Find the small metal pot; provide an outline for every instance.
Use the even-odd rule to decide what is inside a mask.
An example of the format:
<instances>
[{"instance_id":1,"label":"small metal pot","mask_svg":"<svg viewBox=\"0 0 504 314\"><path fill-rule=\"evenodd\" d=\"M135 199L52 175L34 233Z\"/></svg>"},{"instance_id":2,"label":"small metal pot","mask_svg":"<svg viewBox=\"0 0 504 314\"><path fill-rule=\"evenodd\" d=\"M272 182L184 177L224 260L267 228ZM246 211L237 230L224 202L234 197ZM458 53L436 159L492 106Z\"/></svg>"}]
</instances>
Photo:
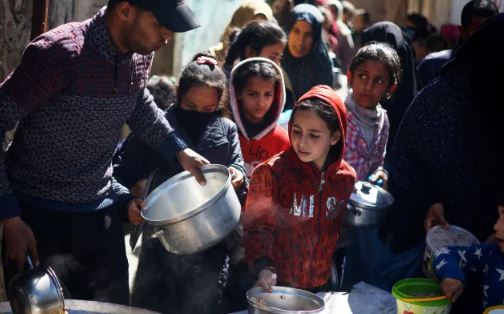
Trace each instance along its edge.
<instances>
[{"instance_id":1,"label":"small metal pot","mask_svg":"<svg viewBox=\"0 0 504 314\"><path fill-rule=\"evenodd\" d=\"M247 291L246 295L248 303L248 314L305 314L320 313L324 310L325 306L324 300L315 294L304 290L288 287L274 286L271 293L266 292L260 287L255 287Z\"/></svg>"},{"instance_id":2,"label":"small metal pot","mask_svg":"<svg viewBox=\"0 0 504 314\"><path fill-rule=\"evenodd\" d=\"M29 257L26 258L30 269L14 277L9 284L8 289L8 297L13 314L61 314L65 313L63 291L56 275L50 267L35 267L34 269Z\"/></svg>"},{"instance_id":3,"label":"small metal pot","mask_svg":"<svg viewBox=\"0 0 504 314\"><path fill-rule=\"evenodd\" d=\"M358 181L355 185L355 191L352 193L347 207L348 211L346 218L347 224L357 227L374 228L380 225L385 217L387 207L393 204L394 200L393 196L388 192L379 186L363 181Z\"/></svg>"},{"instance_id":4,"label":"small metal pot","mask_svg":"<svg viewBox=\"0 0 504 314\"><path fill-rule=\"evenodd\" d=\"M169 179L155 189L146 199L146 208L140 213L147 223L157 226L157 230L151 237L159 239L165 249L170 252L177 254L194 254L205 250L223 240L238 224L241 211L241 205L231 183L231 175L225 166L213 164L204 166L201 168L206 180L206 186L201 186L189 172L185 171Z\"/></svg>"}]
</instances>

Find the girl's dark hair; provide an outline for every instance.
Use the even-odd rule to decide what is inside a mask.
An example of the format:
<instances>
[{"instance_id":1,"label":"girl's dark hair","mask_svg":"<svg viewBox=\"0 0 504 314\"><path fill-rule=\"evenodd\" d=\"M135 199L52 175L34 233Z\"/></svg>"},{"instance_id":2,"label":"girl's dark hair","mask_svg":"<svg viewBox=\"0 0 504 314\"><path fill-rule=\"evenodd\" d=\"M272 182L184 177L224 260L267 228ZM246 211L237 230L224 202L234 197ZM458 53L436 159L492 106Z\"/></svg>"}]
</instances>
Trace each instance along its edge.
<instances>
[{"instance_id":1,"label":"girl's dark hair","mask_svg":"<svg viewBox=\"0 0 504 314\"><path fill-rule=\"evenodd\" d=\"M176 82L175 78L163 75L153 75L149 80L147 84L147 88L152 95L157 106L163 110L165 110L176 101L176 95L177 89Z\"/></svg>"},{"instance_id":2,"label":"girl's dark hair","mask_svg":"<svg viewBox=\"0 0 504 314\"><path fill-rule=\"evenodd\" d=\"M246 47L250 47L258 55L264 47L279 43L286 44L286 34L277 24L269 21L261 21L253 20L247 24L238 34L235 38L228 50L225 62L225 68L231 68L236 60L239 58L241 60L245 59L245 53Z\"/></svg>"},{"instance_id":3,"label":"girl's dark hair","mask_svg":"<svg viewBox=\"0 0 504 314\"><path fill-rule=\"evenodd\" d=\"M180 77L179 81L177 97L177 107L180 103L182 98L190 89L190 88L196 85L209 87L217 89L219 100L219 109L222 109L223 101L227 83L225 74L217 64L217 60L213 56L203 53L199 53L194 56L192 60L184 69Z\"/></svg>"},{"instance_id":4,"label":"girl's dark hair","mask_svg":"<svg viewBox=\"0 0 504 314\"><path fill-rule=\"evenodd\" d=\"M498 9L494 2L489 0L473 0L466 3L463 8L461 15L461 24L463 27L467 27L471 21L472 18L477 17L488 18L499 13Z\"/></svg>"},{"instance_id":5,"label":"girl's dark hair","mask_svg":"<svg viewBox=\"0 0 504 314\"><path fill-rule=\"evenodd\" d=\"M254 61L250 61L243 64L237 69L235 71L232 82L238 94L248 83L250 77L255 76L259 77L266 80L271 80L275 82L275 91L281 79L281 74L273 64L265 61L256 60Z\"/></svg>"},{"instance_id":6,"label":"girl's dark hair","mask_svg":"<svg viewBox=\"0 0 504 314\"><path fill-rule=\"evenodd\" d=\"M372 60L379 62L384 64L389 74L390 84L398 84L400 79L401 69L400 59L397 53L394 48L388 44L380 42L371 42L358 50L351 63L349 69L349 71L353 74L356 68L361 64L367 61Z\"/></svg>"},{"instance_id":7,"label":"girl's dark hair","mask_svg":"<svg viewBox=\"0 0 504 314\"><path fill-rule=\"evenodd\" d=\"M341 129L340 120L339 122L338 116L333 108L329 104L318 98L314 97L297 102L293 109L290 119L292 122L296 112L300 110L305 111L311 110L317 114L327 125L332 134L333 133Z\"/></svg>"}]
</instances>

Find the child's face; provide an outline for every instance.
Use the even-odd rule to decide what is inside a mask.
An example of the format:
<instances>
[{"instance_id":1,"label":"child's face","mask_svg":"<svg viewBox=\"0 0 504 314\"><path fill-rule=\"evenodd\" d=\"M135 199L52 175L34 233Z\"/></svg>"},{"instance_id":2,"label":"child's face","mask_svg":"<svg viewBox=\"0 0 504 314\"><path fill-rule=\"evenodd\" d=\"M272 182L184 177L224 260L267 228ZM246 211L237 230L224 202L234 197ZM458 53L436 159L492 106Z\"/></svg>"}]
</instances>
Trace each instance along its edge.
<instances>
[{"instance_id":1,"label":"child's face","mask_svg":"<svg viewBox=\"0 0 504 314\"><path fill-rule=\"evenodd\" d=\"M219 97L217 89L212 87L195 85L190 88L181 98L180 108L186 110L191 110L201 112L213 112L217 110L218 105L219 101Z\"/></svg>"},{"instance_id":2,"label":"child's face","mask_svg":"<svg viewBox=\"0 0 504 314\"><path fill-rule=\"evenodd\" d=\"M372 60L368 60L358 65L351 74L350 81L350 85L353 90L353 95L355 100L359 106L369 109L374 109L382 98L383 99L390 88L391 84L389 74L384 64L380 62Z\"/></svg>"},{"instance_id":3,"label":"child's face","mask_svg":"<svg viewBox=\"0 0 504 314\"><path fill-rule=\"evenodd\" d=\"M312 28L311 24L306 21L302 20L296 21L288 35L288 47L289 51L293 57L297 58L301 58L305 56L310 52L313 42L313 35Z\"/></svg>"},{"instance_id":4,"label":"child's face","mask_svg":"<svg viewBox=\"0 0 504 314\"><path fill-rule=\"evenodd\" d=\"M499 205L498 208L499 217L495 225L494 226L496 240L499 247L502 252L504 253L504 205Z\"/></svg>"},{"instance_id":5,"label":"child's face","mask_svg":"<svg viewBox=\"0 0 504 314\"><path fill-rule=\"evenodd\" d=\"M278 43L266 46L264 46L261 50L259 54L259 57L263 57L271 60L277 64L278 65L280 65L280 63L283 53L285 47L285 43L279 42Z\"/></svg>"},{"instance_id":6,"label":"child's face","mask_svg":"<svg viewBox=\"0 0 504 314\"><path fill-rule=\"evenodd\" d=\"M306 162L312 162L320 169L322 169L331 146L336 144L340 138L341 134L338 130L332 134L325 121L320 118L313 110L297 110L293 119L290 134L291 145L301 161Z\"/></svg>"},{"instance_id":7,"label":"child's face","mask_svg":"<svg viewBox=\"0 0 504 314\"><path fill-rule=\"evenodd\" d=\"M360 32L364 30L367 26L365 21L364 16L360 15L357 15L354 19L354 29L356 32Z\"/></svg>"},{"instance_id":8,"label":"child's face","mask_svg":"<svg viewBox=\"0 0 504 314\"><path fill-rule=\"evenodd\" d=\"M248 79L246 86L238 93L237 97L240 102L243 111L242 111L246 118L253 123L260 123L271 107L274 99L275 91L275 82L272 80L265 79L255 76L253 76Z\"/></svg>"}]
</instances>

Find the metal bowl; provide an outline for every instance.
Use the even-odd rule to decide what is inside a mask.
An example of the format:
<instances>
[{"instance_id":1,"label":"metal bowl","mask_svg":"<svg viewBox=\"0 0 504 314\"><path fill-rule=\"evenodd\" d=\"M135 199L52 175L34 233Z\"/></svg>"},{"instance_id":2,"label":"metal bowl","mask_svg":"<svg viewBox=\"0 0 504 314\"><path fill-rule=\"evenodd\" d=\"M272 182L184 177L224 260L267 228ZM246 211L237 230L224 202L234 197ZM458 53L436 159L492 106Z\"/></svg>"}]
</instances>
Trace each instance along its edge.
<instances>
[{"instance_id":1,"label":"metal bowl","mask_svg":"<svg viewBox=\"0 0 504 314\"><path fill-rule=\"evenodd\" d=\"M266 292L260 287L255 287L247 291L246 295L249 306L248 309L249 314L300 314L319 313L323 311L325 307L325 303L323 299L313 293L303 290L294 288L278 286L274 286L271 293Z\"/></svg>"},{"instance_id":2,"label":"metal bowl","mask_svg":"<svg viewBox=\"0 0 504 314\"><path fill-rule=\"evenodd\" d=\"M13 313L18 314L63 314L65 306L63 292L57 277L54 272L50 267L46 268L39 266L14 277L9 284L8 289L8 297Z\"/></svg>"}]
</instances>

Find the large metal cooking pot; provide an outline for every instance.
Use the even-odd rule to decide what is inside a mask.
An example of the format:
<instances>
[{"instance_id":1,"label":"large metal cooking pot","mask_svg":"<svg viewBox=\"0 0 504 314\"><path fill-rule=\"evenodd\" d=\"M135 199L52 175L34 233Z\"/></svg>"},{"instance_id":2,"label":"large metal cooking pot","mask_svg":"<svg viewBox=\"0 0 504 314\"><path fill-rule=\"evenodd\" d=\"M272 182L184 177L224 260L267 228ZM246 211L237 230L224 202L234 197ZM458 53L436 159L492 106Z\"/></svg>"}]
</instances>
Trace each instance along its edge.
<instances>
[{"instance_id":1,"label":"large metal cooking pot","mask_svg":"<svg viewBox=\"0 0 504 314\"><path fill-rule=\"evenodd\" d=\"M160 314L160 313L143 309L137 308L116 304L96 301L79 300L69 299L65 300L66 313L71 314ZM0 302L0 313L5 314L9 314L13 313L10 306L8 302Z\"/></svg>"},{"instance_id":2,"label":"large metal cooking pot","mask_svg":"<svg viewBox=\"0 0 504 314\"><path fill-rule=\"evenodd\" d=\"M347 206L348 210L346 220L348 224L358 227L372 228L377 227L382 223L386 213L386 209L393 204L394 200L393 196L383 188L365 181L358 181L355 185L355 190L351 195Z\"/></svg>"},{"instance_id":3,"label":"large metal cooking pot","mask_svg":"<svg viewBox=\"0 0 504 314\"><path fill-rule=\"evenodd\" d=\"M271 293L266 292L262 287L255 287L247 291L246 295L248 303L248 314L304 314L319 313L323 311L325 307L325 303L323 299L312 293L304 290L288 287L274 286Z\"/></svg>"},{"instance_id":4,"label":"large metal cooking pot","mask_svg":"<svg viewBox=\"0 0 504 314\"><path fill-rule=\"evenodd\" d=\"M167 251L177 254L191 254L203 251L219 242L229 234L238 225L241 209L241 205L231 183L231 177L227 167L220 165L206 165L201 168L206 180L206 186L201 186L189 172L185 171L169 179L156 188L146 199L146 208L140 213L147 223L157 226L156 231L152 237L158 238Z\"/></svg>"},{"instance_id":5,"label":"large metal cooking pot","mask_svg":"<svg viewBox=\"0 0 504 314\"><path fill-rule=\"evenodd\" d=\"M27 263L30 269L22 273L15 276L10 282L8 288L8 297L12 310L13 314L61 314L65 313L63 291L56 275L50 267L47 268L40 266L34 268L29 257L27 257Z\"/></svg>"}]
</instances>

